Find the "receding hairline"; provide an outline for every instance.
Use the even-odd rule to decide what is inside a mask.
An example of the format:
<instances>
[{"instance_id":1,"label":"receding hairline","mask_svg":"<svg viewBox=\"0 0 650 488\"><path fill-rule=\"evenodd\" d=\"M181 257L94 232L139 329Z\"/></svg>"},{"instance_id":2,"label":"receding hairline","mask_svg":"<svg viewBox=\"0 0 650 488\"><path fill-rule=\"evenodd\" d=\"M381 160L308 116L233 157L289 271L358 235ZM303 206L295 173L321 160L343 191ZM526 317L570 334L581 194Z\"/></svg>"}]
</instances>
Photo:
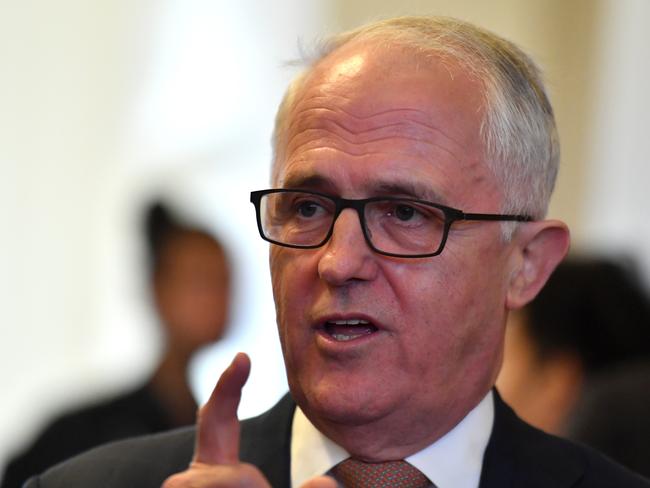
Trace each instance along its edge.
<instances>
[{"instance_id":1,"label":"receding hairline","mask_svg":"<svg viewBox=\"0 0 650 488\"><path fill-rule=\"evenodd\" d=\"M487 164L502 183L506 196L504 213L526 213L536 218L543 218L546 213L558 170L559 158L559 142L552 109L544 88L541 72L532 59L515 44L488 30L458 19L426 16L422 17L399 17L376 22L332 37L319 45L314 56L305 56L306 71L294 79L287 91L278 111L273 139L274 153L272 179L276 181L279 163L282 158L289 112L299 98L306 81L318 65L328 59L330 55L353 43L366 42L380 46L404 49L414 54L414 60L432 58L443 63L448 60L461 69L470 77L480 82L483 101L481 133Z\"/></svg>"},{"instance_id":2,"label":"receding hairline","mask_svg":"<svg viewBox=\"0 0 650 488\"><path fill-rule=\"evenodd\" d=\"M449 71L451 77L460 72L468 77L471 82L476 84L481 100L479 110L484 121L489 98L488 87L483 76L482 64L467 62L465 58L454 56L444 49L437 50L431 49L424 50L413 44L412 36L395 35L387 38L383 36L381 31L373 31L367 33L363 32L357 35L351 35L340 43L332 44L331 40L323 45L320 56L314 59L308 58L309 63L307 67L293 79L288 88L276 115L275 131L273 135L274 153L272 181L276 183L277 179L278 152L285 149L283 144L287 142L279 136L284 136L291 122L290 114L313 79L332 67L330 63L332 58L348 51L361 48L369 52L382 51L387 52L402 51L408 58L404 64L414 71L438 68L441 65ZM346 37L348 32L334 37L334 41L342 37Z\"/></svg>"}]
</instances>

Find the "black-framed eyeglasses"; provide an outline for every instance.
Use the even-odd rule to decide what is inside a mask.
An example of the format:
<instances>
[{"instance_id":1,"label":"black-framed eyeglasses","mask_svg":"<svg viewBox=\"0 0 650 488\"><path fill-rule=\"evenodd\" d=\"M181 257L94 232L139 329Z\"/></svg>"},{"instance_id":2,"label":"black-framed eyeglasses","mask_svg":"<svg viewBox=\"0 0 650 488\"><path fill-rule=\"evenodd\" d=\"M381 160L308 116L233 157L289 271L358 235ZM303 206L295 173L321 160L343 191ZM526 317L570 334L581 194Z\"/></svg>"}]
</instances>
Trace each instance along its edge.
<instances>
[{"instance_id":1,"label":"black-framed eyeglasses","mask_svg":"<svg viewBox=\"0 0 650 488\"><path fill-rule=\"evenodd\" d=\"M404 258L421 258L439 255L444 248L452 223L459 221L515 221L524 222L533 220L530 216L476 213L466 213L461 210L422 200L385 196L362 199L345 199L313 191L293 189L270 189L251 192L250 200L255 206L259 233L263 239L277 245L293 248L311 249L323 246L331 237L336 219L346 207L356 210L366 242L375 252L388 256Z\"/></svg>"}]
</instances>

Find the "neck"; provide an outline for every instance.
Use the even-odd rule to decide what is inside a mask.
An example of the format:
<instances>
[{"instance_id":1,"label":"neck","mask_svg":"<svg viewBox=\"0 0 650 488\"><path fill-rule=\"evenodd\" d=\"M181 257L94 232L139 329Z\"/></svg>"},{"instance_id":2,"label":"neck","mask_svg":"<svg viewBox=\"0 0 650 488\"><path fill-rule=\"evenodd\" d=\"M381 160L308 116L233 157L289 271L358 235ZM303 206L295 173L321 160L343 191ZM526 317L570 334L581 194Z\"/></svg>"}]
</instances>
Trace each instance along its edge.
<instances>
[{"instance_id":1,"label":"neck","mask_svg":"<svg viewBox=\"0 0 650 488\"><path fill-rule=\"evenodd\" d=\"M419 415L402 411L398 414L392 414L367 422L347 422L305 413L314 426L327 437L347 451L353 457L368 462L377 462L404 459L434 443L457 426L480 402L485 395L471 401L446 405L438 411L428 410ZM431 421L438 418L437 422Z\"/></svg>"},{"instance_id":2,"label":"neck","mask_svg":"<svg viewBox=\"0 0 650 488\"><path fill-rule=\"evenodd\" d=\"M187 381L187 368L190 356L173 350L168 350L164 356L152 378L151 385L154 392L174 427L192 424L195 420L197 405Z\"/></svg>"}]
</instances>

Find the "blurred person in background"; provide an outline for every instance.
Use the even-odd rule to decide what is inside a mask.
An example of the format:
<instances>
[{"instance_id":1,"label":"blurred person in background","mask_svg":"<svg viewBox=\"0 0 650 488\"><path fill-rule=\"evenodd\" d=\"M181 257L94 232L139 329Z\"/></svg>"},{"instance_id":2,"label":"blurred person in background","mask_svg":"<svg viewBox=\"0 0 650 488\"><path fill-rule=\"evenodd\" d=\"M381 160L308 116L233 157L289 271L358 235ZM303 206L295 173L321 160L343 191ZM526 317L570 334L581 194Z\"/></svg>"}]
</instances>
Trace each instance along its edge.
<instances>
[{"instance_id":1,"label":"blurred person in background","mask_svg":"<svg viewBox=\"0 0 650 488\"><path fill-rule=\"evenodd\" d=\"M504 362L497 385L504 398L524 420L546 431L590 444L638 472L650 477L650 340L650 299L631 263L595 257L571 257L560 264L538 296L524 308L511 314L508 322Z\"/></svg>"},{"instance_id":2,"label":"blurred person in background","mask_svg":"<svg viewBox=\"0 0 650 488\"><path fill-rule=\"evenodd\" d=\"M164 338L164 351L154 373L144 385L118 396L64 414L47 426L27 449L8 464L2 484L3 488L18 488L28 477L80 452L103 443L132 436L157 432L194 423L197 406L188 383L188 365L194 353L202 347L220 339L226 330L230 295L230 274L228 257L221 243L206 230L180 221L162 204L155 202L147 210L144 221L149 263L149 282L153 301Z\"/></svg>"},{"instance_id":3,"label":"blurred person in background","mask_svg":"<svg viewBox=\"0 0 650 488\"><path fill-rule=\"evenodd\" d=\"M567 437L586 443L605 453L614 459L645 476L650 477L650 361L646 360L622 364L590 381L585 385L584 392L570 420L567 430Z\"/></svg>"}]
</instances>

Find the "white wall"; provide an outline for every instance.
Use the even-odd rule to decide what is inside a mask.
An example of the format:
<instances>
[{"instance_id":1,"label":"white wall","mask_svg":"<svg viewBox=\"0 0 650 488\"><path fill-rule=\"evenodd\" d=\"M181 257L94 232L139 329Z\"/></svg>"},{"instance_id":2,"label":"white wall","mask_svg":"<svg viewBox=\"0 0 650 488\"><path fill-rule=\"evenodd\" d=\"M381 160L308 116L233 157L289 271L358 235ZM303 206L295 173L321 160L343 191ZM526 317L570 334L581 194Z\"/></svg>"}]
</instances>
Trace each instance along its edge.
<instances>
[{"instance_id":1,"label":"white wall","mask_svg":"<svg viewBox=\"0 0 650 488\"><path fill-rule=\"evenodd\" d=\"M594 121L589 154L590 166L584 176L588 183L585 195L585 238L582 245L597 250L616 248L630 249L642 262L646 276L650 278L650 194L648 190L650 183L650 89L650 32L647 25L650 15L650 3L646 0L609 0L606 4L598 47L600 74L594 100Z\"/></svg>"}]
</instances>

